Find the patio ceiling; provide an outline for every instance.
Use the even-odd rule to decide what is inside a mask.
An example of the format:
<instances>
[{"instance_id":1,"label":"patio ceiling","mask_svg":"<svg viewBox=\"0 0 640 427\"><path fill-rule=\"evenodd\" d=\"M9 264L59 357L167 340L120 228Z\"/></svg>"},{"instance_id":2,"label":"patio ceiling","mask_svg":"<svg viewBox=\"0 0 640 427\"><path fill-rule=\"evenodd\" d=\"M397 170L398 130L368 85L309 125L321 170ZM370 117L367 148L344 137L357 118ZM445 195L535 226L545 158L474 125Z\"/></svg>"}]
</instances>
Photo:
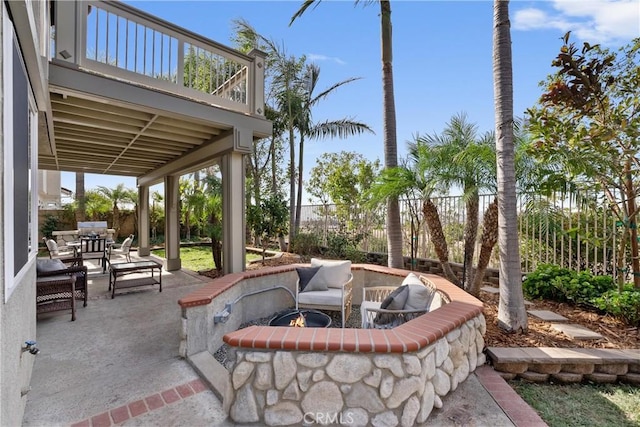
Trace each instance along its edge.
<instances>
[{"instance_id":1,"label":"patio ceiling","mask_svg":"<svg viewBox=\"0 0 640 427\"><path fill-rule=\"evenodd\" d=\"M207 142L212 141L225 129L184 117L177 118L155 111L145 111L138 106L129 106L102 99L96 100L85 97L57 93L53 90L50 95L53 117L55 143L42 145L39 154L39 168L65 171L140 177L176 159Z\"/></svg>"}]
</instances>

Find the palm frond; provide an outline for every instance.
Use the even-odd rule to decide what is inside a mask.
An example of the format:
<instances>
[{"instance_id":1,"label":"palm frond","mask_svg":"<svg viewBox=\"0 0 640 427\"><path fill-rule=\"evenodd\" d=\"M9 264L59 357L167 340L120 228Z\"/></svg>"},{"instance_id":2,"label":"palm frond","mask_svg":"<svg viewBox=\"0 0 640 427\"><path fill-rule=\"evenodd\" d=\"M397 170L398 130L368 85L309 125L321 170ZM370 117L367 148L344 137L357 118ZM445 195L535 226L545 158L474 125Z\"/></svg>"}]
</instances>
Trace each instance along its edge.
<instances>
[{"instance_id":1,"label":"palm frond","mask_svg":"<svg viewBox=\"0 0 640 427\"><path fill-rule=\"evenodd\" d=\"M313 139L332 137L345 138L349 136L359 135L365 133L376 134L367 124L354 121L350 119L339 119L341 120L328 121L318 123L308 130L308 136Z\"/></svg>"},{"instance_id":2,"label":"palm frond","mask_svg":"<svg viewBox=\"0 0 640 427\"><path fill-rule=\"evenodd\" d=\"M289 23L289 26L291 26L295 20L303 15L309 7L315 3L314 8L317 7L320 2L320 0L305 0L300 8L292 17Z\"/></svg>"}]
</instances>

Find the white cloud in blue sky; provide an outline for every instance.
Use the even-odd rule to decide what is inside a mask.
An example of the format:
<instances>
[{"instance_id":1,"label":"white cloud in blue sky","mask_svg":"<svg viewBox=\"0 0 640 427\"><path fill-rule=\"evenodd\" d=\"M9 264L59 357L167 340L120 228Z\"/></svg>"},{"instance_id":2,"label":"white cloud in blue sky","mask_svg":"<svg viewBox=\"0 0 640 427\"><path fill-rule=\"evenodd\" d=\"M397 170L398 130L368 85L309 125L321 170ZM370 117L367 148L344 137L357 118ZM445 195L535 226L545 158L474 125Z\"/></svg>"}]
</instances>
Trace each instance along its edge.
<instances>
[{"instance_id":1,"label":"white cloud in blue sky","mask_svg":"<svg viewBox=\"0 0 640 427\"><path fill-rule=\"evenodd\" d=\"M547 29L556 29L562 31L572 31L572 34L581 40L596 43L604 43L627 42L631 39L640 36L640 3L636 0L614 0L592 1L570 0L554 0L549 2L539 3L541 7L530 7L518 10L513 13L513 29L525 31Z\"/></svg>"},{"instance_id":2,"label":"white cloud in blue sky","mask_svg":"<svg viewBox=\"0 0 640 427\"><path fill-rule=\"evenodd\" d=\"M310 53L306 55L309 60L313 62L326 61L332 61L340 65L346 65L346 62L338 57L333 57L320 54Z\"/></svg>"}]
</instances>

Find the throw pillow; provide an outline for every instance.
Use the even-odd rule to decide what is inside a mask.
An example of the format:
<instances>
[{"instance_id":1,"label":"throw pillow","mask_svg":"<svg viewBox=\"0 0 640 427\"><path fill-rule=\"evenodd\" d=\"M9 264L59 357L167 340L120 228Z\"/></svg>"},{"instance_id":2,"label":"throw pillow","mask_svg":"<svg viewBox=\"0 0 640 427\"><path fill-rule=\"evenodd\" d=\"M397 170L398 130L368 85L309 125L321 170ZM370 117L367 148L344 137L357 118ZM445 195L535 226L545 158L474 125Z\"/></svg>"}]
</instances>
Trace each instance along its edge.
<instances>
[{"instance_id":1,"label":"throw pillow","mask_svg":"<svg viewBox=\"0 0 640 427\"><path fill-rule=\"evenodd\" d=\"M394 310L402 310L405 304L409 294L409 290L407 285L403 285L396 289L383 300L380 306L381 309ZM389 313L379 313L374 320L374 323L378 325L385 325L393 323L399 316Z\"/></svg>"},{"instance_id":2,"label":"throw pillow","mask_svg":"<svg viewBox=\"0 0 640 427\"><path fill-rule=\"evenodd\" d=\"M311 267L320 266L324 267L317 273L322 277L318 277L313 280L318 280L324 283L331 288L342 288L349 279L351 272L351 261L347 260L344 261L340 260L326 260L315 258L311 258Z\"/></svg>"},{"instance_id":3,"label":"throw pillow","mask_svg":"<svg viewBox=\"0 0 640 427\"><path fill-rule=\"evenodd\" d=\"M61 260L57 259L38 259L36 265L36 274L45 273L66 269L65 264Z\"/></svg>"},{"instance_id":4,"label":"throw pillow","mask_svg":"<svg viewBox=\"0 0 640 427\"><path fill-rule=\"evenodd\" d=\"M318 270L310 279L307 284L301 292L322 291L327 291L328 289L327 283L324 277L323 272L324 267L311 267L314 268L318 268Z\"/></svg>"},{"instance_id":5,"label":"throw pillow","mask_svg":"<svg viewBox=\"0 0 640 427\"><path fill-rule=\"evenodd\" d=\"M404 306L404 310L418 310L427 309L433 298L434 294L431 290L427 288L423 285L412 284L408 286L409 290L408 297Z\"/></svg>"},{"instance_id":6,"label":"throw pillow","mask_svg":"<svg viewBox=\"0 0 640 427\"><path fill-rule=\"evenodd\" d=\"M401 285L420 285L424 286L423 282L422 282L418 276L413 273L409 273L403 281Z\"/></svg>"},{"instance_id":7,"label":"throw pillow","mask_svg":"<svg viewBox=\"0 0 640 427\"><path fill-rule=\"evenodd\" d=\"M297 267L296 270L298 274L299 278L299 291L304 293L304 290L310 281L318 271L321 267Z\"/></svg>"},{"instance_id":8,"label":"throw pillow","mask_svg":"<svg viewBox=\"0 0 640 427\"><path fill-rule=\"evenodd\" d=\"M382 302L380 308L384 309L393 310L402 310L404 306L409 295L409 290L407 284L399 287L387 296Z\"/></svg>"}]
</instances>

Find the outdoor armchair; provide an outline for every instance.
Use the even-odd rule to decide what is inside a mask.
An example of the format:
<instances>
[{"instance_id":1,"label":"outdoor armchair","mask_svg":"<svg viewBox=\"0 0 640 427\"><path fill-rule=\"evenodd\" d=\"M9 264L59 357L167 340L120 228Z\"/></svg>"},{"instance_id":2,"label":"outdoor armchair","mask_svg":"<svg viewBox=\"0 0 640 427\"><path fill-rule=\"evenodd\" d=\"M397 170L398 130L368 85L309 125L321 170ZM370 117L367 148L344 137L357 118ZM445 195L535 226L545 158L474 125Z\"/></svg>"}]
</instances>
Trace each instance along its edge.
<instances>
[{"instance_id":1,"label":"outdoor armchair","mask_svg":"<svg viewBox=\"0 0 640 427\"><path fill-rule=\"evenodd\" d=\"M299 279L296 285L296 309L302 308L319 310L336 311L341 312L342 326L344 328L351 312L353 276L351 272L351 261L325 260L313 258L311 262L311 267L298 268Z\"/></svg>"},{"instance_id":2,"label":"outdoor armchair","mask_svg":"<svg viewBox=\"0 0 640 427\"><path fill-rule=\"evenodd\" d=\"M122 244L118 245L116 244L109 246L108 254L109 262L111 262L111 255L121 255L126 258L127 262L131 262L130 253L131 246L134 239L134 235L130 234L123 242Z\"/></svg>"},{"instance_id":3,"label":"outdoor armchair","mask_svg":"<svg viewBox=\"0 0 640 427\"><path fill-rule=\"evenodd\" d=\"M87 307L88 296L87 267L82 265L82 258L68 258L66 259L38 259L36 262L36 312L39 313L61 310L71 309L72 313L72 321L75 320L75 301L79 300L83 301L83 306Z\"/></svg>"},{"instance_id":4,"label":"outdoor armchair","mask_svg":"<svg viewBox=\"0 0 640 427\"><path fill-rule=\"evenodd\" d=\"M371 328L380 329L387 329L395 327L437 308L450 300L445 294L439 292L431 281L423 276L418 277L411 272L404 280L400 286L380 286L363 288L363 296L361 306L361 327L365 329Z\"/></svg>"},{"instance_id":5,"label":"outdoor armchair","mask_svg":"<svg viewBox=\"0 0 640 427\"><path fill-rule=\"evenodd\" d=\"M55 240L44 237L43 236L43 240L47 249L50 259L54 259L70 257L74 257L76 254L74 249L64 246L59 246Z\"/></svg>"}]
</instances>

